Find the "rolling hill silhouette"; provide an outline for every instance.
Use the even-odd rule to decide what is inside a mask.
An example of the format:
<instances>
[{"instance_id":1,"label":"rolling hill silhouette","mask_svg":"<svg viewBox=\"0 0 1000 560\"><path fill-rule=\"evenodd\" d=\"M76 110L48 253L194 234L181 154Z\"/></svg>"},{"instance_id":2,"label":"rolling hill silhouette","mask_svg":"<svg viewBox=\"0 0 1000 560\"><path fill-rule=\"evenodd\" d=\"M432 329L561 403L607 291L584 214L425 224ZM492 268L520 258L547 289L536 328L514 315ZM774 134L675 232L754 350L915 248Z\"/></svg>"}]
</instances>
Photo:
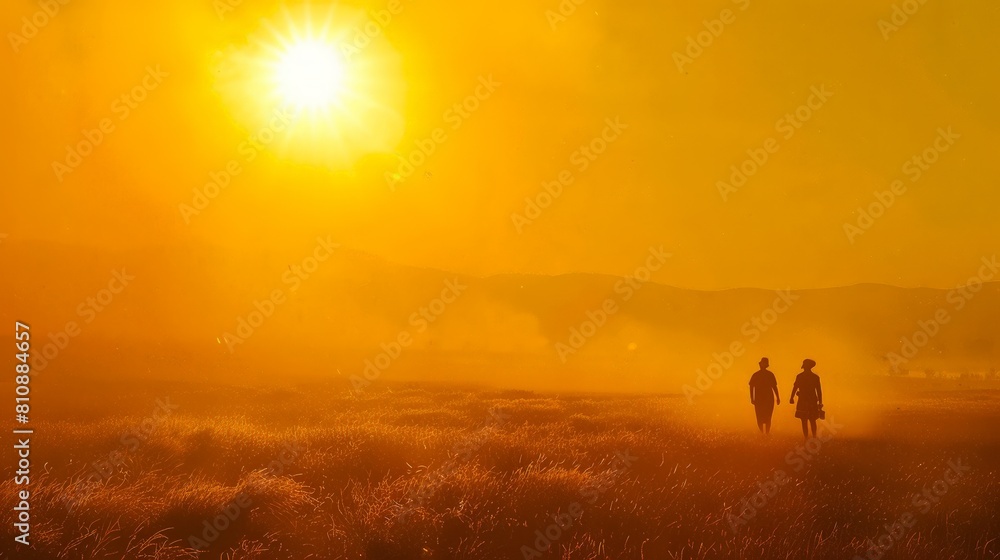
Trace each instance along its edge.
<instances>
[{"instance_id":1,"label":"rolling hill silhouette","mask_svg":"<svg viewBox=\"0 0 1000 560\"><path fill-rule=\"evenodd\" d=\"M714 362L743 376L765 354L783 371L793 371L804 356L818 357L821 369L858 375L936 371L984 371L1000 362L1000 336L993 326L1000 306L1000 283L987 283L969 299L954 290L903 288L871 284L781 292L752 288L717 291L698 291L595 274L548 276L509 274L480 278L394 264L344 247L306 273L302 266L317 242L281 251L236 253L201 245L159 246L116 253L8 239L0 248L0 254L21 273L6 275L0 288L9 297L8 319L31 322L38 343L58 343L70 320L80 328L47 367L80 376L109 375L277 381L300 377L348 381L382 354L396 354L378 378L442 380L543 388L564 386L571 379L575 387L605 390L676 390ZM135 279L98 312L87 311L86 300L106 288L115 271L124 270ZM453 303L435 302L451 284ZM282 294L281 303L266 304L276 290ZM411 343L393 348L402 333ZM744 352L726 357L736 343Z\"/></svg>"}]
</instances>

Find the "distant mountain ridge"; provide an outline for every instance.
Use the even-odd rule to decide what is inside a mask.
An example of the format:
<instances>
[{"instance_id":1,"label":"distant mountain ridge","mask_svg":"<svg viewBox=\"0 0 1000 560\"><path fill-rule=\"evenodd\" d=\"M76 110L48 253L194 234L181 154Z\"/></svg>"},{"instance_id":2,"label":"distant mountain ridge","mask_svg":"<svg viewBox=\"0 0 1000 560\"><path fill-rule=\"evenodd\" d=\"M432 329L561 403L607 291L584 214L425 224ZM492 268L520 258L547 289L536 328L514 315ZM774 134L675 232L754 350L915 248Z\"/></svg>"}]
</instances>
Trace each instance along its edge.
<instances>
[{"instance_id":1,"label":"distant mountain ridge","mask_svg":"<svg viewBox=\"0 0 1000 560\"><path fill-rule=\"evenodd\" d=\"M597 274L471 276L399 265L342 247L306 275L301 266L313 253L316 243L293 248L235 253L199 245L160 247L116 253L6 239L0 250L6 269L20 271L1 280L10 320L36 321L43 332L61 331L68 321L84 322L76 308L107 285L114 271L124 268L136 279L83 329L78 346L101 356L100 344L113 344L128 367L176 367L177 363L261 375L280 367L305 375L353 375L405 333L412 341L383 373L388 376L486 379L498 376L544 385L576 379L597 385L655 383L665 388L678 387L739 343L745 351L728 366L734 371L752 370L761 354L791 370L807 355L835 370L871 373L922 371L926 369L977 370L1000 366L1000 335L995 325L1000 305L1000 283L989 282L969 298L953 290L896 287L872 284L784 292L750 288L711 291L691 290ZM277 290L284 298L250 335L236 345L222 343ZM463 286L447 303L441 298L448 281Z\"/></svg>"}]
</instances>

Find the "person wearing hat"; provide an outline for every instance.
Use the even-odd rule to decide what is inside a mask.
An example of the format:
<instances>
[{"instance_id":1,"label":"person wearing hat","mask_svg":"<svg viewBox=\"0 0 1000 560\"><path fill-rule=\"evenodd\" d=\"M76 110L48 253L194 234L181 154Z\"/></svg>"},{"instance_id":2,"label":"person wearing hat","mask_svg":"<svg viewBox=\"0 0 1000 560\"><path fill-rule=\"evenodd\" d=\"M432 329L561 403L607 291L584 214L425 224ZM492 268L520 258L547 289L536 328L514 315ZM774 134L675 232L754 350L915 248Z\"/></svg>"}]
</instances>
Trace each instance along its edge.
<instances>
[{"instance_id":1,"label":"person wearing hat","mask_svg":"<svg viewBox=\"0 0 1000 560\"><path fill-rule=\"evenodd\" d=\"M794 405L796 394L799 398L794 417L801 419L804 438L809 439L809 427L814 438L817 428L816 420L822 415L822 391L819 376L811 370L817 363L810 359L805 359L802 365L803 371L796 376L789 403Z\"/></svg>"},{"instance_id":2,"label":"person wearing hat","mask_svg":"<svg viewBox=\"0 0 1000 560\"><path fill-rule=\"evenodd\" d=\"M775 375L767 369L769 362L768 358L762 357L759 363L760 369L752 375L749 383L751 402L755 408L758 427L762 435L769 434L772 416L775 403L780 404L780 398Z\"/></svg>"}]
</instances>

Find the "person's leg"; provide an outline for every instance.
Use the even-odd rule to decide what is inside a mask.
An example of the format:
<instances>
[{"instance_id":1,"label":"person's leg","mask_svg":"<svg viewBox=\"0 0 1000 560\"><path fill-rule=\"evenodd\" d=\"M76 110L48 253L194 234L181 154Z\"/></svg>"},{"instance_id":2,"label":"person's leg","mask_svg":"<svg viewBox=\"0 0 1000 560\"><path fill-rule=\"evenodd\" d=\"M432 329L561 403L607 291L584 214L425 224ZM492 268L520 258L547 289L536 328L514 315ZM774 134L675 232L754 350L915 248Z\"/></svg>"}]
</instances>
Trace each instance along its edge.
<instances>
[{"instance_id":1,"label":"person's leg","mask_svg":"<svg viewBox=\"0 0 1000 560\"><path fill-rule=\"evenodd\" d=\"M760 421L758 419L758 427L760 432L763 433L764 431L764 424Z\"/></svg>"},{"instance_id":2,"label":"person's leg","mask_svg":"<svg viewBox=\"0 0 1000 560\"><path fill-rule=\"evenodd\" d=\"M764 435L768 434L770 430L770 426L773 413L773 407L768 407L765 405L760 405L757 409L757 418L758 422L761 427L761 434Z\"/></svg>"},{"instance_id":3,"label":"person's leg","mask_svg":"<svg viewBox=\"0 0 1000 560\"><path fill-rule=\"evenodd\" d=\"M801 419L802 432L803 432L804 439L808 439L808 426L807 421L805 418Z\"/></svg>"},{"instance_id":4,"label":"person's leg","mask_svg":"<svg viewBox=\"0 0 1000 560\"><path fill-rule=\"evenodd\" d=\"M810 425L813 438L814 437L816 437L817 427L817 423L816 419L810 419Z\"/></svg>"}]
</instances>

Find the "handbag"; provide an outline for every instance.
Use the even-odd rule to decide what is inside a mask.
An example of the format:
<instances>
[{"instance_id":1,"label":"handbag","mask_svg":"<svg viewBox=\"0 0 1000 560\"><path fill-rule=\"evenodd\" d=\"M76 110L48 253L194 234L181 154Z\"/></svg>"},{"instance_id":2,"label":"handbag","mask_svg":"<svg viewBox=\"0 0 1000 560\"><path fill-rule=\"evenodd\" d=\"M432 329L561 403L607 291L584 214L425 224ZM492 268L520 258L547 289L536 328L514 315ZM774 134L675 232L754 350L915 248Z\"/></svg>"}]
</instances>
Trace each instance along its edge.
<instances>
[{"instance_id":1,"label":"handbag","mask_svg":"<svg viewBox=\"0 0 1000 560\"><path fill-rule=\"evenodd\" d=\"M819 404L817 408L817 413L818 419L825 420L826 414L822 404Z\"/></svg>"}]
</instances>

